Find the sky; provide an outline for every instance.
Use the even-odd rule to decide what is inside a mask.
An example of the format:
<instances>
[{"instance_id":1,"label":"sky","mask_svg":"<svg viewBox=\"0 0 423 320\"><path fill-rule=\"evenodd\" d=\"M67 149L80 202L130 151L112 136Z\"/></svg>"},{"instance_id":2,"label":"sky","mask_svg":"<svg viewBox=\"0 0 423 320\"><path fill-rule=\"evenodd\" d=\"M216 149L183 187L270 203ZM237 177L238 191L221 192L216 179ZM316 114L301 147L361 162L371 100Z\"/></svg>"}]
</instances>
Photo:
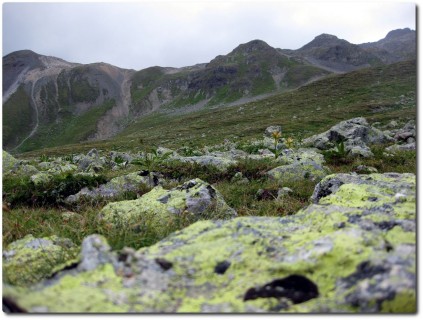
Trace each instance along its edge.
<instances>
[{"instance_id":1,"label":"sky","mask_svg":"<svg viewBox=\"0 0 423 320\"><path fill-rule=\"evenodd\" d=\"M104 62L123 68L139 70L151 66L181 67L208 62L218 55L227 54L240 44L255 39L263 40L273 47L285 49L297 49L311 41L319 34L328 33L356 44L376 41L384 38L389 31L400 28L416 29L416 4L411 2L389 1L328 1L236 1L203 0L191 1L155 1L118 2L57 2L49 3L33 2L29 3L15 2L7 2L2 4L2 56L17 50L29 49L40 54L58 57L71 62L85 63Z\"/></svg>"}]
</instances>

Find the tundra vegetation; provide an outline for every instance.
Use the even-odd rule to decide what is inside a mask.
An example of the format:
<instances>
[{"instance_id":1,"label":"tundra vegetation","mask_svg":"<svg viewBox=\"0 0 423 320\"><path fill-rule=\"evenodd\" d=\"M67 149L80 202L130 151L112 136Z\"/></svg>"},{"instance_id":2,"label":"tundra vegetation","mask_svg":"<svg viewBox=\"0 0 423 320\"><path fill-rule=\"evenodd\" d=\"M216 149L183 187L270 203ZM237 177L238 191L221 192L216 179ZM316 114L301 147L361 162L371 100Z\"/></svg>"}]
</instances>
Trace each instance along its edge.
<instances>
[{"instance_id":1,"label":"tundra vegetation","mask_svg":"<svg viewBox=\"0 0 423 320\"><path fill-rule=\"evenodd\" d=\"M17 305L29 312L128 312L132 311L155 312L415 312L415 290L412 286L415 227L415 177L416 171L415 130L416 103L414 61L388 65L328 77L298 89L239 106L210 109L172 117L160 112L154 113L133 124L113 139L42 149L14 155L3 152L3 260L6 306L10 309ZM69 134L88 134L92 123L88 118L84 132L77 126L67 128ZM32 254L39 246L46 249L41 258ZM137 283L146 286L138 296L134 291ZM92 303L78 298L80 293L92 297ZM385 293L378 279L392 286ZM91 94L81 87L74 95ZM140 100L145 92L137 91L133 99ZM104 112L108 107L106 102L97 112ZM204 288L211 288L209 302ZM51 287L41 284L43 279L51 282ZM57 299L67 301L61 309ZM158 81L152 69L151 82ZM247 285L241 274L250 277ZM344 254L353 251L352 259ZM17 273L27 275L19 279Z\"/></svg>"}]
</instances>

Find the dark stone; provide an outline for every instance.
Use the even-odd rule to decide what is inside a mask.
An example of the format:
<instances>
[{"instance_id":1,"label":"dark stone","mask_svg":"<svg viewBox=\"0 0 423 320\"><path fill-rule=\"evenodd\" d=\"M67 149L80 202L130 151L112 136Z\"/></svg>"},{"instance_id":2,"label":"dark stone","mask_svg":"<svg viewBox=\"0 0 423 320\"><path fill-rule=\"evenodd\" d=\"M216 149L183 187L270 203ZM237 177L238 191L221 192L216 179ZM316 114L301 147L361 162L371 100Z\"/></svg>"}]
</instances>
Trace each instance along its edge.
<instances>
[{"instance_id":1,"label":"dark stone","mask_svg":"<svg viewBox=\"0 0 423 320\"><path fill-rule=\"evenodd\" d=\"M263 192L258 193L257 196L257 200L261 201L268 200L274 200L277 198L278 194L278 190L265 189L261 191Z\"/></svg>"},{"instance_id":2,"label":"dark stone","mask_svg":"<svg viewBox=\"0 0 423 320\"><path fill-rule=\"evenodd\" d=\"M336 228L340 229L345 228L346 224L345 222L341 222L337 223L333 226Z\"/></svg>"},{"instance_id":3,"label":"dark stone","mask_svg":"<svg viewBox=\"0 0 423 320\"><path fill-rule=\"evenodd\" d=\"M169 270L173 265L173 263L163 258L155 258L155 262L165 271Z\"/></svg>"},{"instance_id":4,"label":"dark stone","mask_svg":"<svg viewBox=\"0 0 423 320\"><path fill-rule=\"evenodd\" d=\"M364 261L358 265L355 272L348 276L342 279L346 283L346 287L349 288L355 285L357 285L358 282L362 280L371 278L376 275L381 273L385 273L387 270L385 267L381 266L374 266L368 261Z\"/></svg>"},{"instance_id":5,"label":"dark stone","mask_svg":"<svg viewBox=\"0 0 423 320\"><path fill-rule=\"evenodd\" d=\"M172 196L170 194L166 194L168 195L164 195L163 197L157 199L157 201L161 202L161 203L165 204L170 200L168 199Z\"/></svg>"},{"instance_id":6,"label":"dark stone","mask_svg":"<svg viewBox=\"0 0 423 320\"><path fill-rule=\"evenodd\" d=\"M257 287L248 289L244 297L244 301L253 300L260 298L286 298L292 301L293 304L298 304L312 299L318 297L319 294L317 285L307 278L301 275L292 275L285 278L275 280L261 287Z\"/></svg>"},{"instance_id":7,"label":"dark stone","mask_svg":"<svg viewBox=\"0 0 423 320\"><path fill-rule=\"evenodd\" d=\"M325 197L337 191L344 183L344 182L335 178L328 181L323 182L323 183L319 182L316 186L312 196L312 202L314 203L318 203L320 199Z\"/></svg>"},{"instance_id":8,"label":"dark stone","mask_svg":"<svg viewBox=\"0 0 423 320\"><path fill-rule=\"evenodd\" d=\"M379 222L374 222L374 224L382 230L390 230L396 226L399 225L396 221L383 221Z\"/></svg>"},{"instance_id":9,"label":"dark stone","mask_svg":"<svg viewBox=\"0 0 423 320\"><path fill-rule=\"evenodd\" d=\"M196 185L196 183L192 181L189 181L183 188L187 190L188 193L188 190Z\"/></svg>"},{"instance_id":10,"label":"dark stone","mask_svg":"<svg viewBox=\"0 0 423 320\"><path fill-rule=\"evenodd\" d=\"M27 313L27 311L21 307L14 301L10 298L6 297L3 297L2 302L3 308L2 308L4 313L10 314L11 313Z\"/></svg>"},{"instance_id":11,"label":"dark stone","mask_svg":"<svg viewBox=\"0 0 423 320\"><path fill-rule=\"evenodd\" d=\"M231 264L230 262L225 260L225 261L220 262L215 266L214 271L215 273L220 274L224 274L228 268L229 268Z\"/></svg>"},{"instance_id":12,"label":"dark stone","mask_svg":"<svg viewBox=\"0 0 423 320\"><path fill-rule=\"evenodd\" d=\"M207 189L210 195L211 199L214 199L216 195L216 191L210 184L209 186L208 184Z\"/></svg>"},{"instance_id":13,"label":"dark stone","mask_svg":"<svg viewBox=\"0 0 423 320\"><path fill-rule=\"evenodd\" d=\"M361 222L361 219L362 215L354 214L356 215L349 215L348 220L349 223L351 223L355 224L359 222L360 220Z\"/></svg>"},{"instance_id":14,"label":"dark stone","mask_svg":"<svg viewBox=\"0 0 423 320\"><path fill-rule=\"evenodd\" d=\"M143 170L137 175L142 176L148 176L150 173L151 172L147 170Z\"/></svg>"},{"instance_id":15,"label":"dark stone","mask_svg":"<svg viewBox=\"0 0 423 320\"><path fill-rule=\"evenodd\" d=\"M153 175L153 182L154 186L157 186L159 184L159 180L157 176L155 175Z\"/></svg>"}]
</instances>

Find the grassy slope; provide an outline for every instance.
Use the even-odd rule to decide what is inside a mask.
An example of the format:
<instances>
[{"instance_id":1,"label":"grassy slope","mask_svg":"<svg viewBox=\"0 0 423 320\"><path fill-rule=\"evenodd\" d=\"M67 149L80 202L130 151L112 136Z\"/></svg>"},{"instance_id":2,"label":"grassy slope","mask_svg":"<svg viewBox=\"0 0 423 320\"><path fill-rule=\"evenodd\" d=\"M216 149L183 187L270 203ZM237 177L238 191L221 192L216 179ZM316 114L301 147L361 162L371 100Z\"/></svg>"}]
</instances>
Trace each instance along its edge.
<instances>
[{"instance_id":1,"label":"grassy slope","mask_svg":"<svg viewBox=\"0 0 423 320\"><path fill-rule=\"evenodd\" d=\"M171 147L178 147L189 144L199 146L220 143L225 139L244 140L260 137L267 126L278 124L283 126L283 134L302 138L326 130L339 121L363 115L371 122L380 121L384 122L394 119L408 119L416 117L416 103L415 99L416 83L416 62L409 61L381 67L365 69L341 75L333 75L300 88L257 101L232 107L204 110L180 116L171 117L157 112L138 120L116 137L110 140L65 146L31 152L28 155L67 153L74 151L86 151L93 147L103 149L136 150L156 145ZM408 99L406 104L399 104L402 94Z\"/></svg>"},{"instance_id":2,"label":"grassy slope","mask_svg":"<svg viewBox=\"0 0 423 320\"><path fill-rule=\"evenodd\" d=\"M57 123L53 123L48 125L40 126L38 131L31 139L26 141L19 149L20 151L31 150L39 148L42 146L52 147L56 146L60 146L72 143L77 143L87 138L91 134L95 132L98 119L114 106L114 100L109 100L101 105L93 107L83 114L79 116L72 116L71 113L66 114L61 122Z\"/></svg>"},{"instance_id":3,"label":"grassy slope","mask_svg":"<svg viewBox=\"0 0 423 320\"><path fill-rule=\"evenodd\" d=\"M246 139L260 136L266 126L273 124L283 124L285 133L300 136L323 131L340 120L358 116L366 116L369 120L386 122L393 118L414 118L416 114L414 97L416 80L415 63L401 63L392 66L363 70L349 74L331 77L311 84L301 89L256 102L237 107L204 111L170 119L163 115L158 114L147 117L143 122L136 123L120 136L112 141L70 145L25 154L25 156L45 154L65 155L95 147L104 150L120 150L137 149L155 144L171 146L212 144L237 135ZM181 179L200 178L213 184L222 194L227 203L237 211L239 216L282 216L292 214L307 205L315 184L309 181L287 184L280 184L266 179L264 173L275 165L267 160L253 161L244 159L224 173L212 168L176 162L153 164L150 170L162 172L166 177ZM164 230L159 234L149 233L141 234L136 230L122 230L104 229L96 219L99 211L108 202L104 200L96 202L80 202L77 206L65 207L55 205L43 206L30 206L26 203L16 204L3 218L3 246L30 233L37 237L55 235L69 237L78 244L89 234L97 233L104 234L114 249L119 249L125 246L139 247L153 244L167 234L189 225L192 221L184 219L176 220L163 226ZM416 153L412 151L399 153L392 157L384 155L384 146L372 147L375 157L371 159L357 159L340 163L328 161L327 165L334 172L350 172L359 164L374 166L381 172L416 172ZM258 200L255 195L260 188L276 190L282 186L293 188L293 193L280 202L272 200ZM16 197L18 191L34 194L34 186L21 180L5 179L3 195ZM109 179L142 168L133 166L119 171L106 170L103 174ZM241 172L251 181L246 184L235 184L231 180L235 172ZM70 209L75 213L70 219L61 215ZM401 94L410 99L404 104L398 104ZM45 186L51 195L58 186ZM44 197L42 189L35 190L37 197ZM208 134L205 138L200 137L202 133ZM138 190L142 194L149 190ZM57 185L63 185L59 179ZM143 138L143 145L138 141Z\"/></svg>"},{"instance_id":4,"label":"grassy slope","mask_svg":"<svg viewBox=\"0 0 423 320\"><path fill-rule=\"evenodd\" d=\"M33 121L33 117L35 117L34 111L30 104L29 96L25 92L23 86L20 86L14 94L3 105L3 147L11 147L16 146L17 142L28 136L34 126ZM13 123L13 127L9 126Z\"/></svg>"}]
</instances>

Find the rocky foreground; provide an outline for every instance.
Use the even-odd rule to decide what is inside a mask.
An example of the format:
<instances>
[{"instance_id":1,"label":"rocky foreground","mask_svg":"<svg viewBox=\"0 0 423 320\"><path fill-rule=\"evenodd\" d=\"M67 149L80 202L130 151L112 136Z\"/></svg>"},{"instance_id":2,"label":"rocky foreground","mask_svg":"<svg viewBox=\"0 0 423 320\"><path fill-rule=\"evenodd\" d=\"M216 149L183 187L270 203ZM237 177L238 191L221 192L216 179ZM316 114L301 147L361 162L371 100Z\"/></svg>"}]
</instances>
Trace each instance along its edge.
<instances>
[{"instance_id":1,"label":"rocky foreground","mask_svg":"<svg viewBox=\"0 0 423 320\"><path fill-rule=\"evenodd\" d=\"M214 313L233 312L376 313L416 313L416 175L409 173L358 174L354 173L328 174L318 153L308 149L288 152L280 158L284 164L268 172L269 179L296 178L312 179L317 182L310 205L293 215L284 217L236 217L236 212L227 205L219 192L206 182L195 178L167 191L160 186L160 178L148 173L121 178L129 189L133 180L151 185L153 189L138 199L108 203L99 214L99 219L120 228L124 228L149 214L150 227L157 227L175 214L200 214L212 206L217 214L210 220L198 221L151 246L139 249L125 248L118 252L112 251L103 235L91 235L85 238L80 248L67 239L58 237L35 238L29 235L8 245L3 252L3 311L8 312L60 313L69 312L87 313L130 312L163 313L183 312ZM360 119L341 123L341 134L347 148L364 156L368 155L366 143L390 140L383 132L363 128L367 124ZM107 196L117 190L117 180L112 180L96 189L81 191L66 200L71 202L83 195ZM332 147L336 141L335 128L331 128L328 132L311 138L307 142L319 148ZM225 154L190 157L189 161L225 161L236 161L239 152L231 151L231 159ZM50 179L53 171L45 173L23 166L19 170L30 170L35 183L39 179ZM87 155L87 171L97 166ZM6 163L11 168L16 165L11 157ZM84 159L80 159L78 166L85 167Z\"/></svg>"}]
</instances>

